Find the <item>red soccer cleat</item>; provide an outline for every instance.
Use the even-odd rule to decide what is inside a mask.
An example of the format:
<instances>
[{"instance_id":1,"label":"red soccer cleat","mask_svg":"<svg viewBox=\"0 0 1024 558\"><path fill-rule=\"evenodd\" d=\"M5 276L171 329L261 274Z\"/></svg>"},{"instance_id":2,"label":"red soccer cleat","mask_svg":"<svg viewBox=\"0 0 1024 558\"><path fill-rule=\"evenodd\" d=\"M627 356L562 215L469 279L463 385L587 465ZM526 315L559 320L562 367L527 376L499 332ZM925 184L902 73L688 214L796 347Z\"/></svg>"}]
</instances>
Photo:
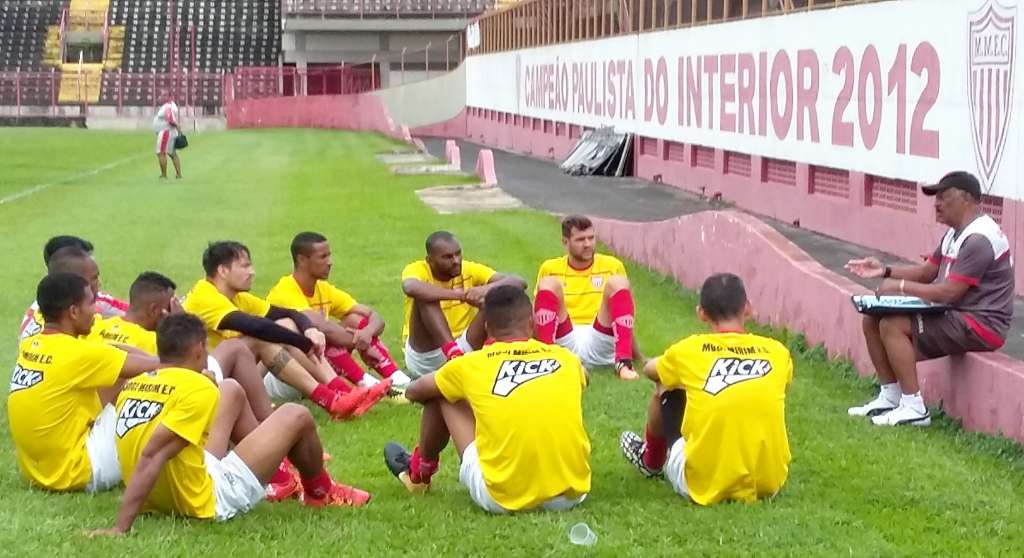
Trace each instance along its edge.
<instances>
[{"instance_id":1,"label":"red soccer cleat","mask_svg":"<svg viewBox=\"0 0 1024 558\"><path fill-rule=\"evenodd\" d=\"M310 507L360 507L365 505L370 501L371 496L368 492L346 485L332 481L332 484L330 489L323 499L312 498L309 494L304 494L302 500L304 505Z\"/></svg>"},{"instance_id":2,"label":"red soccer cleat","mask_svg":"<svg viewBox=\"0 0 1024 558\"><path fill-rule=\"evenodd\" d=\"M266 489L266 500L269 502L280 502L289 499L301 497L303 492L302 484L296 471L292 468L291 474L288 480L280 483L270 483Z\"/></svg>"},{"instance_id":3,"label":"red soccer cleat","mask_svg":"<svg viewBox=\"0 0 1024 558\"><path fill-rule=\"evenodd\" d=\"M352 415L358 417L363 415L367 412L374 406L388 395L393 382L390 378L386 378L367 389L367 395L354 411Z\"/></svg>"},{"instance_id":4,"label":"red soccer cleat","mask_svg":"<svg viewBox=\"0 0 1024 558\"><path fill-rule=\"evenodd\" d=\"M328 411L335 420L345 420L352 417L356 410L367 396L369 391L365 388L355 387L349 393L343 394L338 394L329 406Z\"/></svg>"}]
</instances>

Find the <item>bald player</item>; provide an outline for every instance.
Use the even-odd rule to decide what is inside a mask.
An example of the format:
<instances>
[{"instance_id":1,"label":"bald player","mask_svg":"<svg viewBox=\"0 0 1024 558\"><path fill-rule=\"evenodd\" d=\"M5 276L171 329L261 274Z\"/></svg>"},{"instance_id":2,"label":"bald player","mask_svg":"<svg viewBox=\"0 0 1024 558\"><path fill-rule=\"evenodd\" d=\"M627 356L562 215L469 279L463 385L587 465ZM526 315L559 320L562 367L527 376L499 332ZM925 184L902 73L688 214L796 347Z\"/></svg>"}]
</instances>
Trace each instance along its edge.
<instances>
[{"instance_id":1,"label":"bald player","mask_svg":"<svg viewBox=\"0 0 1024 558\"><path fill-rule=\"evenodd\" d=\"M502 274L483 264L463 260L461 243L448 231L436 231L426 238L426 258L407 264L402 273L402 289L405 295L404 312L405 322L404 331L406 369L414 378L433 372L450 360L481 347L486 335L483 319L478 310L483 305L486 294L493 288L503 285L512 285L525 290L527 284L519 277Z\"/></svg>"}]
</instances>

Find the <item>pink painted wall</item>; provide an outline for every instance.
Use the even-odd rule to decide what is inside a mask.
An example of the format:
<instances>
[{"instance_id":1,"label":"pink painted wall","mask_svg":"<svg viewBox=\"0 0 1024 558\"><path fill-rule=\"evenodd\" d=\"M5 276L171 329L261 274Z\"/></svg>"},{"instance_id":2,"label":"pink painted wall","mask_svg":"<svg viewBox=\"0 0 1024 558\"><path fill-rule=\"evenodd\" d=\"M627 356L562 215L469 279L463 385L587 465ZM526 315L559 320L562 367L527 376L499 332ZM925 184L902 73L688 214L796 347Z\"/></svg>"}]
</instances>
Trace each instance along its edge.
<instances>
[{"instance_id":1,"label":"pink painted wall","mask_svg":"<svg viewBox=\"0 0 1024 558\"><path fill-rule=\"evenodd\" d=\"M377 131L401 140L401 126L392 121L382 100L370 94L351 95L323 95L299 97L280 97L231 101L226 108L228 128L233 129L244 128L293 127L343 129Z\"/></svg>"},{"instance_id":2,"label":"pink painted wall","mask_svg":"<svg viewBox=\"0 0 1024 558\"><path fill-rule=\"evenodd\" d=\"M507 113L469 107L466 112L466 139L487 145L519 153L552 160L561 160L571 149L578 139L578 135L570 138L570 126L564 123L518 116Z\"/></svg>"},{"instance_id":3,"label":"pink painted wall","mask_svg":"<svg viewBox=\"0 0 1024 558\"><path fill-rule=\"evenodd\" d=\"M599 237L619 254L673 277L686 287L696 289L709 274L729 270L744 280L759 321L804 332L809 342L824 344L830 355L849 358L862 374L872 371L861 331L861 317L852 307L849 296L867 291L853 282L828 270L776 231L753 216L738 212L712 212L708 211L656 223L631 223L602 219L594 220ZM1024 364L1001 353L975 353L962 356L939 359L920 364L919 370L923 394L930 404L940 403L946 412L961 419L967 429L1002 435L1024 442Z\"/></svg>"},{"instance_id":4,"label":"pink painted wall","mask_svg":"<svg viewBox=\"0 0 1024 558\"><path fill-rule=\"evenodd\" d=\"M843 240L915 260L933 251L945 229L935 221L933 199L923 195L918 185L844 170L819 167L788 161L778 161L706 147L682 144L637 136L634 144L635 174L640 177L659 181L696 193L715 194L745 210L792 223L798 220L801 227ZM559 122L547 121L468 106L466 113L467 139L490 146L551 160L561 160L578 140L579 128ZM1011 241L1014 253L1024 253L1024 203L1002 198L985 198L984 209L998 221ZM1024 266L1016 266L1016 293L1024 296Z\"/></svg>"},{"instance_id":5,"label":"pink painted wall","mask_svg":"<svg viewBox=\"0 0 1024 558\"><path fill-rule=\"evenodd\" d=\"M441 122L413 128L412 133L416 136L442 138L446 139L463 138L467 136L467 124L466 111L464 108L458 115L451 119Z\"/></svg>"}]
</instances>

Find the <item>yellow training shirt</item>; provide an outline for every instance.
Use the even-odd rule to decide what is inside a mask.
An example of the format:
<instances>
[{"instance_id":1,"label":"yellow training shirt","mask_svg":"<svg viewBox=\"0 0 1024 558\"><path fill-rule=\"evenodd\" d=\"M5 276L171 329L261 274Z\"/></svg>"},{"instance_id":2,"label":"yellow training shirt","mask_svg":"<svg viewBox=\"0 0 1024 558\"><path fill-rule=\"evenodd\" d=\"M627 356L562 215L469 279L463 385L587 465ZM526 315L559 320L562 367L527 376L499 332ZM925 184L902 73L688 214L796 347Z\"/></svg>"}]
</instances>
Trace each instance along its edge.
<instances>
[{"instance_id":1,"label":"yellow training shirt","mask_svg":"<svg viewBox=\"0 0 1024 558\"><path fill-rule=\"evenodd\" d=\"M130 346L146 352L153 356L157 355L156 333L146 329L136 323L130 322L119 315L105 319L97 320L94 324L88 338L93 341Z\"/></svg>"},{"instance_id":2,"label":"yellow training shirt","mask_svg":"<svg viewBox=\"0 0 1024 558\"><path fill-rule=\"evenodd\" d=\"M220 329L220 324L224 317L232 312L239 311L264 318L270 309L270 303L248 292L241 292L231 299L220 293L212 283L205 278L199 280L186 296L182 306L185 311L199 317L207 328L209 348L213 349L222 341L231 338L241 336L238 332Z\"/></svg>"},{"instance_id":3,"label":"yellow training shirt","mask_svg":"<svg viewBox=\"0 0 1024 558\"><path fill-rule=\"evenodd\" d=\"M219 391L212 381L198 372L181 368L165 368L135 378L127 383L118 398L117 405L116 443L125 485L130 482L143 451L157 427L161 425L187 441L189 445L165 464L145 503L143 511L156 511L198 518L212 518L215 514L215 500L213 482L205 467L205 447L214 418L219 398Z\"/></svg>"},{"instance_id":4,"label":"yellow training shirt","mask_svg":"<svg viewBox=\"0 0 1024 558\"><path fill-rule=\"evenodd\" d=\"M21 342L8 396L8 417L20 472L33 484L52 490L81 490L90 482L92 474L91 462L86 449L86 440L93 424L102 409L97 389L114 385L118 379L128 354L105 344L82 339L59 333L44 332Z\"/></svg>"},{"instance_id":5,"label":"yellow training shirt","mask_svg":"<svg viewBox=\"0 0 1024 558\"><path fill-rule=\"evenodd\" d=\"M313 309L325 317L331 317L340 320L346 317L357 304L356 300L346 292L325 281L320 280L316 281L312 295L305 294L292 274L281 278L268 294L267 300L271 305L301 311Z\"/></svg>"},{"instance_id":6,"label":"yellow training shirt","mask_svg":"<svg viewBox=\"0 0 1024 558\"><path fill-rule=\"evenodd\" d=\"M476 446L488 492L497 503L509 511L531 509L558 495L574 498L589 492L591 487L590 443L583 424L581 399L586 379L580 360L567 349L530 339L525 341L498 342L448 362L435 374L436 382L443 396L451 402L467 400L472 408L476 421Z\"/></svg>"},{"instance_id":7,"label":"yellow training shirt","mask_svg":"<svg viewBox=\"0 0 1024 558\"><path fill-rule=\"evenodd\" d=\"M563 284L564 301L570 320L575 325L592 325L596 318L603 298L603 294L609 276L616 275L627 276L623 263L615 257L596 253L592 265L585 269L575 269L569 263L567 256L546 260L539 268L537 283L544 277L551 276L558 278Z\"/></svg>"},{"instance_id":8,"label":"yellow training shirt","mask_svg":"<svg viewBox=\"0 0 1024 558\"><path fill-rule=\"evenodd\" d=\"M695 334L674 344L657 361L656 368L661 384L668 389L685 389L686 403L681 432L685 441L685 479L691 497L697 504L708 505L724 500L750 501L777 493L786 481L791 458L785 422L785 394L793 374L793 365L789 350L776 340L745 333Z\"/></svg>"},{"instance_id":9,"label":"yellow training shirt","mask_svg":"<svg viewBox=\"0 0 1024 558\"><path fill-rule=\"evenodd\" d=\"M462 261L462 274L447 281L440 281L433 276L428 263L424 259L408 264L402 271L401 280L416 279L442 288L468 290L473 287L486 285L497 272L485 265L469 261ZM469 303L455 300L441 300L440 305L454 338L460 336L468 327L477 314L478 309ZM413 307L413 298L406 296L404 303L404 316L403 339L407 338L409 334L409 325Z\"/></svg>"}]
</instances>

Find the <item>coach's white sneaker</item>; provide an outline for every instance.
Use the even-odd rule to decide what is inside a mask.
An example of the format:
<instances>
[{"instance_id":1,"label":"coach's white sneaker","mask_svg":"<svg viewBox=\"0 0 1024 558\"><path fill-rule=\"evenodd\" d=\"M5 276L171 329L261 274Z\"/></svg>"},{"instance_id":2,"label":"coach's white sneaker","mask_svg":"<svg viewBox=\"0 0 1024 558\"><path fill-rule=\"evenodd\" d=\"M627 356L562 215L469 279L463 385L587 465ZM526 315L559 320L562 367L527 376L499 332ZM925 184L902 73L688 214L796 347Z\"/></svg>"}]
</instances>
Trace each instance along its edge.
<instances>
[{"instance_id":1,"label":"coach's white sneaker","mask_svg":"<svg viewBox=\"0 0 1024 558\"><path fill-rule=\"evenodd\" d=\"M897 408L886 413L872 417L873 424L880 426L890 426L909 425L922 427L930 425L930 416L922 398L919 393L908 395L903 395Z\"/></svg>"},{"instance_id":2,"label":"coach's white sneaker","mask_svg":"<svg viewBox=\"0 0 1024 558\"><path fill-rule=\"evenodd\" d=\"M403 389L411 383L412 379L401 370L396 370L389 377L391 378L394 387Z\"/></svg>"},{"instance_id":3,"label":"coach's white sneaker","mask_svg":"<svg viewBox=\"0 0 1024 558\"><path fill-rule=\"evenodd\" d=\"M880 393L876 398L863 405L848 408L848 413L850 416L867 417L874 417L892 411L898 407L898 401L891 400L884 394Z\"/></svg>"}]
</instances>

